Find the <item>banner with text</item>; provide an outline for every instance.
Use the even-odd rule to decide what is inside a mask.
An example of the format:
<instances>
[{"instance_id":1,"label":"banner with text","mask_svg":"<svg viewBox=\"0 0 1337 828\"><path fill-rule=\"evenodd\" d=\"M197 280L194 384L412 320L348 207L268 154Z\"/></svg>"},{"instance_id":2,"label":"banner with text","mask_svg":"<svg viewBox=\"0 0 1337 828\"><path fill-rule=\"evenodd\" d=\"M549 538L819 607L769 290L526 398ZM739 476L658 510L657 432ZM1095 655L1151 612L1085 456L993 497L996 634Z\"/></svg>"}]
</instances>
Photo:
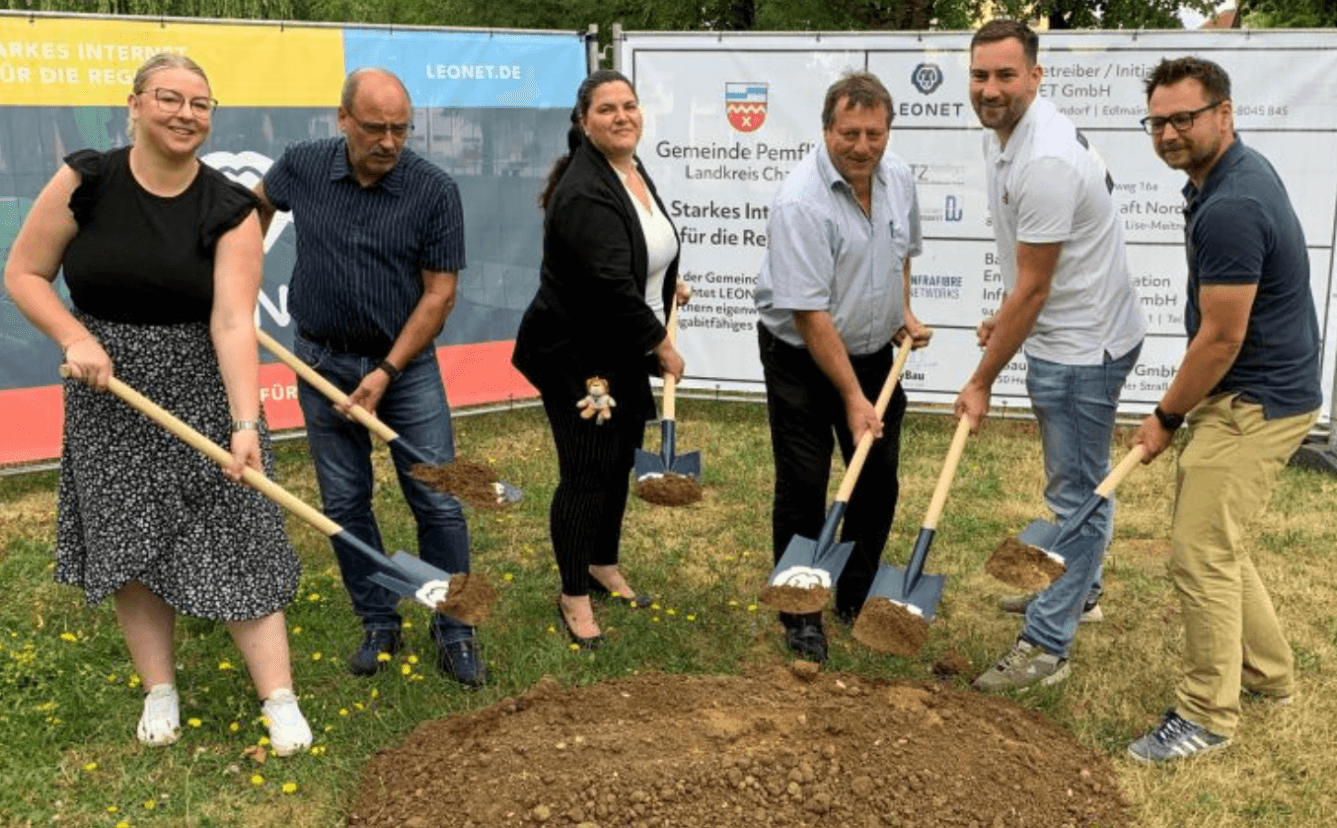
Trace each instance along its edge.
<instances>
[{"instance_id":1,"label":"banner with text","mask_svg":"<svg viewBox=\"0 0 1337 828\"><path fill-rule=\"evenodd\" d=\"M291 142L338 136L336 110L345 72L361 66L385 66L400 75L413 99L415 128L408 146L449 172L459 186L465 214L467 268L460 276L456 306L436 344L451 403L456 406L498 401L534 393L509 363L515 330L537 286L542 227L535 201L553 159L565 151L569 109L586 70L583 34L475 32L424 29L348 28L127 18L0 14L0 254L6 255L33 200L71 151L83 148L106 150L126 144L125 108L135 70L151 55L167 50L191 56L208 72L214 96L221 102L200 158L248 187L257 182ZM60 350L25 319L5 294L0 311L0 465L52 458L59 453L63 411L57 378ZM279 213L265 238L265 276L255 320L285 346L293 340L286 291L296 252L290 214ZM301 426L293 374L262 351L262 394L270 424L278 428ZM56 290L68 301L62 279Z\"/></svg>"},{"instance_id":2,"label":"banner with text","mask_svg":"<svg viewBox=\"0 0 1337 828\"><path fill-rule=\"evenodd\" d=\"M640 93L646 124L639 152L683 237L681 272L697 297L683 309L679 344L688 365L684 388L761 391L752 292L764 249L768 207L786 173L822 138L821 109L826 88L846 70L871 70L893 95L894 119L890 149L914 168L923 220L924 254L912 263L911 304L919 318L937 330L931 347L911 355L904 381L912 401L949 404L979 361L974 329L1001 301L1002 285L988 213L982 135L967 94L969 33L761 34L628 33L620 46L620 63ZM1040 92L1071 118L1107 164L1124 224L1130 265L1150 334L1122 395L1124 413L1150 411L1170 382L1183 355L1186 264L1183 242L1183 174L1165 167L1138 123L1145 112L1144 78L1162 58L1198 53L1220 63L1232 76L1236 123L1241 139L1268 157L1285 182L1306 234L1311 264L1311 284L1324 334L1322 376L1325 401L1320 421L1328 421L1337 321L1332 320L1334 235L1337 225L1337 32L1102 32L1042 33L1040 61L1046 72ZM994 405L1027 407L1024 358L1018 355L994 384Z\"/></svg>"}]
</instances>

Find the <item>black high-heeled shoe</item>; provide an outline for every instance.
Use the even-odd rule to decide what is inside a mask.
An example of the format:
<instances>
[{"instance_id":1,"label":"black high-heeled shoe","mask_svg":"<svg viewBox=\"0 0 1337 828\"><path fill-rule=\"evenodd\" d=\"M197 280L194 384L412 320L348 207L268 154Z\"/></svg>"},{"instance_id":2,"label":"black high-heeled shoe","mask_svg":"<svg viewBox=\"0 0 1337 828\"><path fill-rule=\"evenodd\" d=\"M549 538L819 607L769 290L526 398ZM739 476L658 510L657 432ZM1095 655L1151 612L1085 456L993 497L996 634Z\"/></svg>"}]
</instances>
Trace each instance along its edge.
<instances>
[{"instance_id":1,"label":"black high-heeled shoe","mask_svg":"<svg viewBox=\"0 0 1337 828\"><path fill-rule=\"evenodd\" d=\"M638 593L628 597L619 593L617 596L618 600L625 601L630 607L640 609L649 607L653 602L651 596L645 593ZM590 595L602 598L612 597L612 592L591 575L587 587L587 591Z\"/></svg>"},{"instance_id":2,"label":"black high-heeled shoe","mask_svg":"<svg viewBox=\"0 0 1337 828\"><path fill-rule=\"evenodd\" d=\"M604 637L602 632L596 636L590 637L583 637L578 635L572 628L567 619L559 598L557 606L558 615L563 628L570 638L572 642L584 650L593 650L598 648L604 641Z\"/></svg>"}]
</instances>

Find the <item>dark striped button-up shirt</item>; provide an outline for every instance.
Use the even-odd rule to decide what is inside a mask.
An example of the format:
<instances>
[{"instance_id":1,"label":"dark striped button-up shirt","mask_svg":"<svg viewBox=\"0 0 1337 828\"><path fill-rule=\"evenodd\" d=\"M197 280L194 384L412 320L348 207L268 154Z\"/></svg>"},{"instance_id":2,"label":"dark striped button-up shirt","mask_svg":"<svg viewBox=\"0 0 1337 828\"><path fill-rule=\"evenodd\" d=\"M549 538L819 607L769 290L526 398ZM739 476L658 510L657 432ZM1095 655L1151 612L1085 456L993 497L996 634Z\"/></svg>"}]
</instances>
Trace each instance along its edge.
<instances>
[{"instance_id":1,"label":"dark striped button-up shirt","mask_svg":"<svg viewBox=\"0 0 1337 828\"><path fill-rule=\"evenodd\" d=\"M457 185L445 172L405 147L393 169L370 187L361 187L349 166L343 137L291 144L263 177L266 197L279 210L292 211L296 234L296 261L290 281L289 310L303 336L346 343L352 351L367 350L369 356L388 351L423 294L421 271L458 271L465 267L463 216Z\"/></svg>"}]
</instances>

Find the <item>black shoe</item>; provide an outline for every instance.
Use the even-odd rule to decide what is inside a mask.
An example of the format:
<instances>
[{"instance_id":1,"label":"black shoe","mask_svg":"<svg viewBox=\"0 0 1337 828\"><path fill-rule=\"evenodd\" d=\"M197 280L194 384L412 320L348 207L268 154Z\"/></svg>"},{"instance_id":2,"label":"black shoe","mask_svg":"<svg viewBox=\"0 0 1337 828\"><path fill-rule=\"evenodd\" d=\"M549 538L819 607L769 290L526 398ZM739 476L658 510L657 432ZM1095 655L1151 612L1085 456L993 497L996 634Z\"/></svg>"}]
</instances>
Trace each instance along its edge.
<instances>
[{"instance_id":1,"label":"black shoe","mask_svg":"<svg viewBox=\"0 0 1337 828\"><path fill-rule=\"evenodd\" d=\"M469 638L445 644L441 643L437 632L433 629L433 637L438 650L438 667L467 689L475 689L483 686L487 680L487 671L472 633Z\"/></svg>"},{"instance_id":2,"label":"black shoe","mask_svg":"<svg viewBox=\"0 0 1337 828\"><path fill-rule=\"evenodd\" d=\"M355 675L364 676L374 675L389 662L389 657L397 653L400 647L400 635L397 630L383 629L366 630L362 644L349 660L349 671ZM386 654L387 658L381 658L382 654Z\"/></svg>"},{"instance_id":3,"label":"black shoe","mask_svg":"<svg viewBox=\"0 0 1337 828\"><path fill-rule=\"evenodd\" d=\"M557 607L559 618L564 629L573 643L577 645L584 650L593 650L598 648L604 642L604 637L602 633L592 637L582 637L576 634L568 622L559 600Z\"/></svg>"},{"instance_id":4,"label":"black shoe","mask_svg":"<svg viewBox=\"0 0 1337 828\"><path fill-rule=\"evenodd\" d=\"M653 600L648 594L639 593L629 597L618 594L618 599L624 601L632 608L642 609L651 606ZM612 596L609 589L590 576L588 580L587 591L591 596L606 598Z\"/></svg>"},{"instance_id":5,"label":"black shoe","mask_svg":"<svg viewBox=\"0 0 1337 828\"><path fill-rule=\"evenodd\" d=\"M827 641L822 625L820 613L802 615L784 615L781 620L786 629L786 642L790 650L802 659L819 663L825 662L827 655Z\"/></svg>"}]
</instances>

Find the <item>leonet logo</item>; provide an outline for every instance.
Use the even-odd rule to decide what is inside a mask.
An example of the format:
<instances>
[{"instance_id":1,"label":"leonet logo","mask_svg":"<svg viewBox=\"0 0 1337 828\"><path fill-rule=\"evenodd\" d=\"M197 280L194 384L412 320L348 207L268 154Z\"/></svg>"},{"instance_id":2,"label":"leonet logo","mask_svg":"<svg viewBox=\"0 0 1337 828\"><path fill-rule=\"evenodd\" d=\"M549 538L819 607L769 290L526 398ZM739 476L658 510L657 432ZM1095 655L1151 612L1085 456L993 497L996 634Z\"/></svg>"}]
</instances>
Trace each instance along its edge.
<instances>
[{"instance_id":1,"label":"leonet logo","mask_svg":"<svg viewBox=\"0 0 1337 828\"><path fill-rule=\"evenodd\" d=\"M768 84L760 82L726 82L725 98L727 119L735 130L746 133L755 131L761 127L766 120L767 108Z\"/></svg>"},{"instance_id":2,"label":"leonet logo","mask_svg":"<svg viewBox=\"0 0 1337 828\"><path fill-rule=\"evenodd\" d=\"M911 80L912 84L921 94L928 95L932 93L942 84L944 77L942 70L937 64L929 63L921 63L916 66L912 72Z\"/></svg>"}]
</instances>

